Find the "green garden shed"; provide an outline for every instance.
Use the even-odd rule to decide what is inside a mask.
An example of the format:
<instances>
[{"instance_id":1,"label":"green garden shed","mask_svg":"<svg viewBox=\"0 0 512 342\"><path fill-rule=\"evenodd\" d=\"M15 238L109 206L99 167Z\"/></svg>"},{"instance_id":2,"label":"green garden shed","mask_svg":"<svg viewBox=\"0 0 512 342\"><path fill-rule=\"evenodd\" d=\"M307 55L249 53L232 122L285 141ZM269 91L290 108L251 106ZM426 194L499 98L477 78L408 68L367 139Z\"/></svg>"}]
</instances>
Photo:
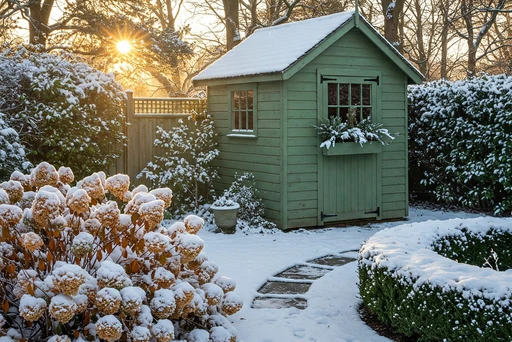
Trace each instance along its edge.
<instances>
[{"instance_id":1,"label":"green garden shed","mask_svg":"<svg viewBox=\"0 0 512 342\"><path fill-rule=\"evenodd\" d=\"M408 215L407 86L412 83L420 83L423 76L357 12L351 11L258 30L194 78L194 85L207 87L208 111L213 115L220 138L218 162L221 178L218 187L228 187L235 173L252 172L255 176L257 186L264 200L267 218L275 222L283 230L301 227L319 227L342 221L402 218ZM349 109L356 110L362 115L371 115L372 122L381 122L388 132L399 135L389 145L383 146L377 142L361 145L349 142L337 143L335 148L320 148L320 139L315 128L320 119L334 115L344 117Z\"/></svg>"}]
</instances>

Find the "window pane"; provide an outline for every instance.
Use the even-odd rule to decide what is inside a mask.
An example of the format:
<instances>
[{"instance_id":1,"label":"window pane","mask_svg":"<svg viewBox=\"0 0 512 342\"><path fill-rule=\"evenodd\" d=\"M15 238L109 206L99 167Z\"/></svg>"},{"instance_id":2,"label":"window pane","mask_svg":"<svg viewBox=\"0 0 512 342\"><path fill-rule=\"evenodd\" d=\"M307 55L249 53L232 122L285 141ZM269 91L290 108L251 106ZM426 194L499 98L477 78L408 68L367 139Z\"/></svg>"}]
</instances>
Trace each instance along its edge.
<instances>
[{"instance_id":1,"label":"window pane","mask_svg":"<svg viewBox=\"0 0 512 342\"><path fill-rule=\"evenodd\" d=\"M248 111L247 116L248 114L248 128L249 130L253 130L254 129L253 122L253 111Z\"/></svg>"},{"instance_id":2,"label":"window pane","mask_svg":"<svg viewBox=\"0 0 512 342\"><path fill-rule=\"evenodd\" d=\"M239 92L236 91L232 93L233 95L233 109L239 109Z\"/></svg>"},{"instance_id":3,"label":"window pane","mask_svg":"<svg viewBox=\"0 0 512 342\"><path fill-rule=\"evenodd\" d=\"M329 118L333 117L337 117L338 116L337 109L336 107L329 107L328 110L328 116Z\"/></svg>"},{"instance_id":4,"label":"window pane","mask_svg":"<svg viewBox=\"0 0 512 342\"><path fill-rule=\"evenodd\" d=\"M363 119L370 118L371 120L371 108L367 107L365 108L363 108Z\"/></svg>"},{"instance_id":5,"label":"window pane","mask_svg":"<svg viewBox=\"0 0 512 342\"><path fill-rule=\"evenodd\" d=\"M248 90L250 91L247 91L248 104L247 108L251 110L254 109L253 101L254 101L253 91L252 90Z\"/></svg>"},{"instance_id":6,"label":"window pane","mask_svg":"<svg viewBox=\"0 0 512 342\"><path fill-rule=\"evenodd\" d=\"M360 84L351 84L351 104L352 106L356 106L361 104L361 98L360 94L361 86Z\"/></svg>"},{"instance_id":7,"label":"window pane","mask_svg":"<svg viewBox=\"0 0 512 342\"><path fill-rule=\"evenodd\" d=\"M371 105L371 85L369 84L365 84L363 85L362 85L363 103L363 105Z\"/></svg>"},{"instance_id":8,"label":"window pane","mask_svg":"<svg viewBox=\"0 0 512 342\"><path fill-rule=\"evenodd\" d=\"M334 83L329 83L328 86L328 105L337 105L337 91L338 85Z\"/></svg>"},{"instance_id":9,"label":"window pane","mask_svg":"<svg viewBox=\"0 0 512 342\"><path fill-rule=\"evenodd\" d=\"M345 105L345 106L349 105L349 101L348 103L349 97L349 85L347 84L339 84L339 105Z\"/></svg>"},{"instance_id":10,"label":"window pane","mask_svg":"<svg viewBox=\"0 0 512 342\"><path fill-rule=\"evenodd\" d=\"M348 109L350 109L346 107L344 108L340 108L340 116L343 121L347 121L348 119Z\"/></svg>"},{"instance_id":11,"label":"window pane","mask_svg":"<svg viewBox=\"0 0 512 342\"><path fill-rule=\"evenodd\" d=\"M247 123L246 118L247 116L245 111L242 111L240 114L240 129L242 130L246 130L247 128Z\"/></svg>"},{"instance_id":12,"label":"window pane","mask_svg":"<svg viewBox=\"0 0 512 342\"><path fill-rule=\"evenodd\" d=\"M245 91L241 91L239 92L240 96L240 102L239 100L240 105L240 109L246 109L246 99L247 101L246 93Z\"/></svg>"},{"instance_id":13,"label":"window pane","mask_svg":"<svg viewBox=\"0 0 512 342\"><path fill-rule=\"evenodd\" d=\"M239 129L240 129L239 112L237 111L233 111L233 128L238 130Z\"/></svg>"}]
</instances>

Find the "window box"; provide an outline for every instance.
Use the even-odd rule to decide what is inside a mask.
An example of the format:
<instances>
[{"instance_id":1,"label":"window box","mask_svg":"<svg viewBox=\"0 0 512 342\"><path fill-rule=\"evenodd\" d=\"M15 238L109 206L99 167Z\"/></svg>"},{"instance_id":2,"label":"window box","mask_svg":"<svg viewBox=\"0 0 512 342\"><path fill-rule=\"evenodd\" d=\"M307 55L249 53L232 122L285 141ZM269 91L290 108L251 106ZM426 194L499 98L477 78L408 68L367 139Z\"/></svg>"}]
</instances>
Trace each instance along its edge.
<instances>
[{"instance_id":1,"label":"window box","mask_svg":"<svg viewBox=\"0 0 512 342\"><path fill-rule=\"evenodd\" d=\"M338 142L333 146L328 149L326 147L322 148L323 155L328 156L350 155L369 154L376 154L382 152L382 145L380 142L376 142L360 144L355 142Z\"/></svg>"}]
</instances>

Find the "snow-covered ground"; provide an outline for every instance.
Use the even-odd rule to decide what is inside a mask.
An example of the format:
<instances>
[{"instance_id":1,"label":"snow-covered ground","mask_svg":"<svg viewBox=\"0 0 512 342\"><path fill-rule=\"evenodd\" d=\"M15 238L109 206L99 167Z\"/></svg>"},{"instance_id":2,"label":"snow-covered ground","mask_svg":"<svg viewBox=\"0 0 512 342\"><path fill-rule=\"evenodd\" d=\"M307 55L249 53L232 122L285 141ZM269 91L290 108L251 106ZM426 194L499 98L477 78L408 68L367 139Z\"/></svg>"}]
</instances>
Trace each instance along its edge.
<instances>
[{"instance_id":1,"label":"snow-covered ground","mask_svg":"<svg viewBox=\"0 0 512 342\"><path fill-rule=\"evenodd\" d=\"M306 310L292 309L252 309L251 304L259 289L269 278L293 265L318 257L358 249L363 242L379 230L400 225L405 223L447 219L476 217L479 215L460 212L433 211L422 209L411 208L408 221L374 224L362 227L335 228L312 230L300 230L291 232L264 235L258 234L243 234L239 232L233 235L216 234L205 230L198 234L205 242L204 253L219 266L219 274L233 278L237 283L236 292L244 299L244 308L230 318L239 333L239 340L244 342L297 341L337 342L346 341L390 341L378 335L360 320L357 309L360 303L358 296L356 265L355 261L337 268L315 281L304 297L309 301ZM356 257L357 253L352 252L346 255Z\"/></svg>"}]
</instances>

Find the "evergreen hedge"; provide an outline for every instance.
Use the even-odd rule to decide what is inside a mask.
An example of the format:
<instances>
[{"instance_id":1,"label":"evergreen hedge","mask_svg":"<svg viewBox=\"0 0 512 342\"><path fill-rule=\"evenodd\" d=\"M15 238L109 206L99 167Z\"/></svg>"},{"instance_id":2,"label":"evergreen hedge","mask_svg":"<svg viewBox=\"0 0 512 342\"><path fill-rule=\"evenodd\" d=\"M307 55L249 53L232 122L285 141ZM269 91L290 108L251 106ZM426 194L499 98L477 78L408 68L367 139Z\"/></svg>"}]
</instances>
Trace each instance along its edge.
<instances>
[{"instance_id":1,"label":"evergreen hedge","mask_svg":"<svg viewBox=\"0 0 512 342\"><path fill-rule=\"evenodd\" d=\"M414 192L426 194L437 201L471 208L488 209L499 215L509 212L512 208L512 121L512 77L501 75L476 77L454 82L442 80L409 87L409 131L410 189Z\"/></svg>"},{"instance_id":2,"label":"evergreen hedge","mask_svg":"<svg viewBox=\"0 0 512 342\"><path fill-rule=\"evenodd\" d=\"M364 304L370 312L376 315L380 321L389 325L402 334L416 338L420 341L510 341L510 333L512 329L512 314L510 285L512 284L511 263L511 254L507 247L512 241L512 230L489 226L487 230L472 230L470 225L452 225L449 230L440 228L431 222L414 226L403 226L377 233L361 248L358 262L359 282L359 291ZM495 250L499 256L498 263L502 272L462 264L467 261L479 266L493 256L491 250ZM447 257L457 259L459 264L447 259ZM496 260L490 260L493 267Z\"/></svg>"}]
</instances>

